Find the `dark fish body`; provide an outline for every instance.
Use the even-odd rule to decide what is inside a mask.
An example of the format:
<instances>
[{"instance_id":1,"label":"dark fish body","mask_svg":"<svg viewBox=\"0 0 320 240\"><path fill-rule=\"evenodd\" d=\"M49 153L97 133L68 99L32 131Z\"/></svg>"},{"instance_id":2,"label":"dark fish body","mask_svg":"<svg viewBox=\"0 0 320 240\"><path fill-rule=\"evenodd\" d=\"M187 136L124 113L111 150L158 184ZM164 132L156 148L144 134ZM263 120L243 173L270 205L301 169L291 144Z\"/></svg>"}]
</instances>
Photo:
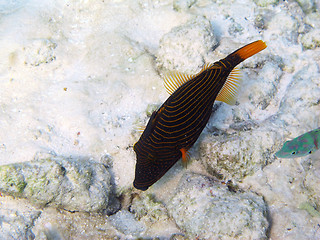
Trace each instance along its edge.
<instances>
[{"instance_id":1,"label":"dark fish body","mask_svg":"<svg viewBox=\"0 0 320 240\"><path fill-rule=\"evenodd\" d=\"M258 41L245 46L221 60L210 65L174 91L172 95L166 100L158 110L153 113L144 131L139 140L134 146L134 150L137 156L137 160L135 174L134 187L141 190L145 190L159 179L181 158L185 159L185 154L194 144L205 127L211 115L213 105L219 93L225 84L229 75L236 65L249 57L267 47L262 41Z\"/></svg>"}]
</instances>

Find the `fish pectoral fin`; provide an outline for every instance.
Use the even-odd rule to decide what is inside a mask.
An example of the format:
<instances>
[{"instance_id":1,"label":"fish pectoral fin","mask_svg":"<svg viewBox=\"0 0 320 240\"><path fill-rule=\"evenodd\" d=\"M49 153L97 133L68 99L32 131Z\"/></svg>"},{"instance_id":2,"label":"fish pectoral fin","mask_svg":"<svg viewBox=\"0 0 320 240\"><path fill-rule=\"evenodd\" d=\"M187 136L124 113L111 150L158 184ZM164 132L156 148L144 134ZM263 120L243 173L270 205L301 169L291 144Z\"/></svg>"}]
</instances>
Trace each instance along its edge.
<instances>
[{"instance_id":1,"label":"fish pectoral fin","mask_svg":"<svg viewBox=\"0 0 320 240\"><path fill-rule=\"evenodd\" d=\"M154 111L151 116L144 130L143 135L146 137L150 135L154 126L155 121L156 117L157 111Z\"/></svg>"},{"instance_id":2,"label":"fish pectoral fin","mask_svg":"<svg viewBox=\"0 0 320 240\"><path fill-rule=\"evenodd\" d=\"M178 72L175 72L165 75L164 80L164 85L168 93L171 94L182 85L194 77L194 75L190 74L185 74Z\"/></svg>"},{"instance_id":3,"label":"fish pectoral fin","mask_svg":"<svg viewBox=\"0 0 320 240\"><path fill-rule=\"evenodd\" d=\"M190 158L189 152L184 148L180 149L180 150L182 154L182 163L185 168L187 168L187 165Z\"/></svg>"},{"instance_id":4,"label":"fish pectoral fin","mask_svg":"<svg viewBox=\"0 0 320 240\"><path fill-rule=\"evenodd\" d=\"M230 105L234 105L236 101L236 98L238 94L238 91L240 87L242 80L242 76L240 71L236 66L230 73L224 85L218 94L216 100L224 102Z\"/></svg>"}]
</instances>

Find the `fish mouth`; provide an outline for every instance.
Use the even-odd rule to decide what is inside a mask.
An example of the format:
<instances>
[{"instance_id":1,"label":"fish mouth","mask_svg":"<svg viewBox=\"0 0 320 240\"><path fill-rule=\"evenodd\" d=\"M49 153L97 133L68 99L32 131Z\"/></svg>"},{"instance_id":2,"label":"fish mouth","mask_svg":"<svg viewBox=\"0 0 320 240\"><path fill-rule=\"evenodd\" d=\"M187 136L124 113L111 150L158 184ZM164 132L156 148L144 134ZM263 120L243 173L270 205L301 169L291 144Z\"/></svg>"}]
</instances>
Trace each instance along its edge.
<instances>
[{"instance_id":1,"label":"fish mouth","mask_svg":"<svg viewBox=\"0 0 320 240\"><path fill-rule=\"evenodd\" d=\"M134 187L139 190L145 191L150 187L146 186L138 186L134 180L133 185Z\"/></svg>"}]
</instances>

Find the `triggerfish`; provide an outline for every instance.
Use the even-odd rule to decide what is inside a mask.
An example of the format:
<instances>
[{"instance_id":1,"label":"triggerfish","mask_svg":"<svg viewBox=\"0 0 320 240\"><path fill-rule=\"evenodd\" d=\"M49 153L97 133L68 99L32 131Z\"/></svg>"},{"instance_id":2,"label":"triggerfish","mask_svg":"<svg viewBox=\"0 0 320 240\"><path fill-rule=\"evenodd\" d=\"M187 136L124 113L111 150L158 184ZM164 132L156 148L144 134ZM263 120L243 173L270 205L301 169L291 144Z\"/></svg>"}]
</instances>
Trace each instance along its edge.
<instances>
[{"instance_id":1,"label":"triggerfish","mask_svg":"<svg viewBox=\"0 0 320 240\"><path fill-rule=\"evenodd\" d=\"M145 129L140 138L133 148L136 153L137 159L135 171L134 187L141 190L146 190L157 181L181 158L185 165L188 160L188 155L187 151L192 147L205 127L211 115L213 106L215 100L222 101L229 104L234 104L236 95L240 82L239 70L235 67L240 63L246 59L266 48L266 44L260 40L251 43L237 50L229 55L225 58L212 64L206 64L198 74L192 75L187 75L179 73L174 73L165 77L165 86L167 90L171 94L158 110L153 112Z\"/></svg>"},{"instance_id":2,"label":"triggerfish","mask_svg":"<svg viewBox=\"0 0 320 240\"><path fill-rule=\"evenodd\" d=\"M302 157L311 154L316 151L319 150L320 144L320 128L318 128L303 134L297 137L290 141L286 141L283 146L275 155L280 158L291 158Z\"/></svg>"}]
</instances>

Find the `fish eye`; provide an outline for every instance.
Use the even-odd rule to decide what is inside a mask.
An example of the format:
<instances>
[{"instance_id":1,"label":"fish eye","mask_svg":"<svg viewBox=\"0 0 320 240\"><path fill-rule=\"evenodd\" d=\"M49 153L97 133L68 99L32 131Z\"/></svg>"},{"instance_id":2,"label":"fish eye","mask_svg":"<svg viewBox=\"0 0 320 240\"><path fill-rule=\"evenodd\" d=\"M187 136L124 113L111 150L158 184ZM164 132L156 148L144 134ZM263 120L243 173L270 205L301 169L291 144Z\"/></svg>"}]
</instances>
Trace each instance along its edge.
<instances>
[{"instance_id":1,"label":"fish eye","mask_svg":"<svg viewBox=\"0 0 320 240\"><path fill-rule=\"evenodd\" d=\"M311 150L307 153L312 154L312 150Z\"/></svg>"},{"instance_id":2,"label":"fish eye","mask_svg":"<svg viewBox=\"0 0 320 240\"><path fill-rule=\"evenodd\" d=\"M295 152L294 150L291 154L293 155L297 153Z\"/></svg>"}]
</instances>

